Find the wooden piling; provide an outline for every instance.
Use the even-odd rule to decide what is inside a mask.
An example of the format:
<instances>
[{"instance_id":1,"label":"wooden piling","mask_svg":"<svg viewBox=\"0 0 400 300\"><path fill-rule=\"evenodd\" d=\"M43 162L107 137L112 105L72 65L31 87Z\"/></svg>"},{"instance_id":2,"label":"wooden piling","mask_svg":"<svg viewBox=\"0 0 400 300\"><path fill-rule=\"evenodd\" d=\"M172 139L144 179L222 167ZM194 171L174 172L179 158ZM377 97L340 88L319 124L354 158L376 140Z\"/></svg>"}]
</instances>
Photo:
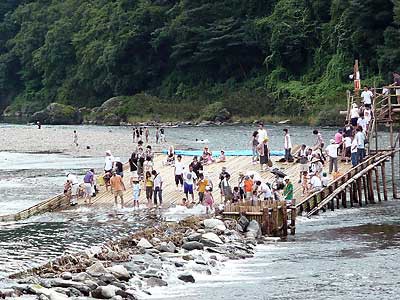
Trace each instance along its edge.
<instances>
[{"instance_id":1,"label":"wooden piling","mask_svg":"<svg viewBox=\"0 0 400 300\"><path fill-rule=\"evenodd\" d=\"M379 174L377 166L374 170L375 176L375 182L377 194L378 201L381 202L381 200L382 202L380 189Z\"/></svg>"},{"instance_id":2,"label":"wooden piling","mask_svg":"<svg viewBox=\"0 0 400 300\"><path fill-rule=\"evenodd\" d=\"M290 231L291 235L295 235L296 223L296 217L297 211L296 206L293 205L291 208L291 218Z\"/></svg>"},{"instance_id":3,"label":"wooden piling","mask_svg":"<svg viewBox=\"0 0 400 300\"><path fill-rule=\"evenodd\" d=\"M368 194L367 183L366 185L367 180L366 180L365 176L362 176L362 186L364 193L364 198L365 202L364 202L367 206L368 202Z\"/></svg>"},{"instance_id":4,"label":"wooden piling","mask_svg":"<svg viewBox=\"0 0 400 300\"><path fill-rule=\"evenodd\" d=\"M286 204L284 204L281 209L282 209L282 223L283 221L282 228L282 236L286 237L288 234L288 220L287 209Z\"/></svg>"},{"instance_id":5,"label":"wooden piling","mask_svg":"<svg viewBox=\"0 0 400 300\"><path fill-rule=\"evenodd\" d=\"M372 175L372 170L369 172L368 172L366 180L367 182L368 193L369 199L369 203L375 203L374 194L373 184Z\"/></svg>"},{"instance_id":6,"label":"wooden piling","mask_svg":"<svg viewBox=\"0 0 400 300\"><path fill-rule=\"evenodd\" d=\"M353 207L354 205L354 183L351 183L349 189L349 193L350 207Z\"/></svg>"},{"instance_id":7,"label":"wooden piling","mask_svg":"<svg viewBox=\"0 0 400 300\"><path fill-rule=\"evenodd\" d=\"M387 186L386 179L386 175L385 162L382 162L381 169L382 181L383 185L383 189L384 201L387 201L388 199Z\"/></svg>"},{"instance_id":8,"label":"wooden piling","mask_svg":"<svg viewBox=\"0 0 400 300\"><path fill-rule=\"evenodd\" d=\"M269 209L270 208L267 207L263 208L263 219L262 230L263 234L269 236L271 234L270 229L270 222L269 213Z\"/></svg>"},{"instance_id":9,"label":"wooden piling","mask_svg":"<svg viewBox=\"0 0 400 300\"><path fill-rule=\"evenodd\" d=\"M347 208L347 190L345 189L342 193L342 206L343 208Z\"/></svg>"},{"instance_id":10,"label":"wooden piling","mask_svg":"<svg viewBox=\"0 0 400 300\"><path fill-rule=\"evenodd\" d=\"M278 234L278 209L276 206L272 208L271 221L272 226L271 230L271 234L274 236L277 236Z\"/></svg>"},{"instance_id":11,"label":"wooden piling","mask_svg":"<svg viewBox=\"0 0 400 300\"><path fill-rule=\"evenodd\" d=\"M359 177L356 182L357 188L358 203L361 208L362 206L362 189L361 180Z\"/></svg>"}]
</instances>

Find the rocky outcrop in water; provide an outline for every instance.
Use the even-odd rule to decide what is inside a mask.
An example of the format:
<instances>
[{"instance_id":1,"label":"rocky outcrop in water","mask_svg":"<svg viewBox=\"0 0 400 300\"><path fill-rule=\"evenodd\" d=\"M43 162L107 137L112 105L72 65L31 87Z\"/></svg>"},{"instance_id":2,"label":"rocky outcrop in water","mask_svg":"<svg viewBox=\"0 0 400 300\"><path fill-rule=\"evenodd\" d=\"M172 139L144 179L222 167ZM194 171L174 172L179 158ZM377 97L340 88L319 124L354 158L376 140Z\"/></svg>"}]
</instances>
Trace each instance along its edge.
<instances>
[{"instance_id":1,"label":"rocky outcrop in water","mask_svg":"<svg viewBox=\"0 0 400 300\"><path fill-rule=\"evenodd\" d=\"M88 251L74 255L64 256L39 268L13 276L19 279L19 286L6 292L12 294L34 294L44 300L49 299L64 299L82 297L90 297L98 299L137 299L145 294L151 294L152 288L169 285L169 282L178 280L185 284L195 284L197 274L204 274L213 275L215 269L228 259L242 259L254 256L256 244L261 242L252 235L247 239L235 230L237 225L235 220L224 221L215 219L207 219L203 221L198 218L192 217L175 224L164 224L143 230L116 242L108 243L94 252ZM257 229L254 222L252 228Z\"/></svg>"},{"instance_id":2,"label":"rocky outcrop in water","mask_svg":"<svg viewBox=\"0 0 400 300\"><path fill-rule=\"evenodd\" d=\"M82 114L79 109L73 107L73 106L56 103L51 103L44 109L40 111L34 113L30 118L30 122L35 122L39 121L43 124L50 124L54 125L69 124L82 124L83 120Z\"/></svg>"}]
</instances>

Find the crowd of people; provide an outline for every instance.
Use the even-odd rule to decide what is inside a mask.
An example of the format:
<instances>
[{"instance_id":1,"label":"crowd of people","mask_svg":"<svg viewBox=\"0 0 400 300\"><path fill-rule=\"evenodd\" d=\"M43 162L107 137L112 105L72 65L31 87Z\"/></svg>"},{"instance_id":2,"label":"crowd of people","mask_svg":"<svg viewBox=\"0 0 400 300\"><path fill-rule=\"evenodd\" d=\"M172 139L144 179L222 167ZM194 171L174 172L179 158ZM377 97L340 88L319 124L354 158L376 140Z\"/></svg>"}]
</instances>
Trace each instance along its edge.
<instances>
[{"instance_id":1,"label":"crowd of people","mask_svg":"<svg viewBox=\"0 0 400 300\"><path fill-rule=\"evenodd\" d=\"M198 204L206 206L207 213L213 209L214 203L213 190L218 187L222 203L238 203L242 201L249 201L253 204L265 200L283 200L292 201L294 197L294 186L289 177L278 169L272 169L273 164L270 157L269 138L267 131L263 123L259 123L258 128L251 136L250 143L252 151L252 164L260 164L260 172L271 171L275 176L274 182L267 182L256 172L240 173L237 182L232 183L230 174L224 165L221 170L218 185L214 186L206 170L207 165L226 162L227 158L223 149L215 158L208 146L204 147L202 155L198 157L194 156L190 163L183 163L181 155L176 155L173 145L169 147L164 165L172 166L176 191L182 192L183 198L178 204L188 207ZM350 119L329 141L326 146L320 130L314 130L315 141L313 145L302 144L296 152L292 153L293 148L292 139L288 128L283 129L282 137L284 156L280 161L284 164L299 163L298 183L301 184L302 195L304 196L322 189L328 185L330 179L340 176L338 165L339 160L355 166L365 159L365 149L370 124L373 117L372 103L374 94L365 86L361 96L362 100L360 104L353 103L350 113ZM133 140L135 147L129 159L130 178L129 183L132 193L134 207L139 208L139 199L143 189L145 193L147 207L161 207L163 202L163 178L159 172L154 169L154 153L149 142L150 131L147 127L133 128ZM124 192L126 188L123 180L124 176L123 165L119 157L114 157L110 151L106 151L104 166L104 175L100 176L100 180L104 182L105 188L113 193L116 208L120 202L120 206L124 207ZM95 172L92 168L85 175L83 181L83 196L86 202L90 204L91 198L98 192ZM71 197L71 205L76 205L79 192L79 183L76 175L68 174L65 191L70 191ZM164 129L156 127L154 143L166 142ZM78 144L77 135L74 131L74 145ZM325 164L328 164L328 172L323 172Z\"/></svg>"}]
</instances>

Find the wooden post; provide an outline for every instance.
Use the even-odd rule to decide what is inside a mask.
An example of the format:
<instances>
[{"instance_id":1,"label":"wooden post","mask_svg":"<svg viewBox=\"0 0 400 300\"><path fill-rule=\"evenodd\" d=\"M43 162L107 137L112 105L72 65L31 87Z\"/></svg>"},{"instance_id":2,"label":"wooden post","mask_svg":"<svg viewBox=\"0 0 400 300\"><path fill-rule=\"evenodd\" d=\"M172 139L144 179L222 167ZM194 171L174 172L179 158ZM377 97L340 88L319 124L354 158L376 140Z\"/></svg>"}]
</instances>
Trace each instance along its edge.
<instances>
[{"instance_id":1,"label":"wooden post","mask_svg":"<svg viewBox=\"0 0 400 300\"><path fill-rule=\"evenodd\" d=\"M269 236L270 234L270 227L269 208L267 207L265 208L263 208L263 218L262 231L263 235L265 235Z\"/></svg>"},{"instance_id":2,"label":"wooden post","mask_svg":"<svg viewBox=\"0 0 400 300\"><path fill-rule=\"evenodd\" d=\"M364 198L366 206L368 203L368 195L367 186L366 181L367 183L365 176L362 176L362 183L364 194Z\"/></svg>"},{"instance_id":3,"label":"wooden post","mask_svg":"<svg viewBox=\"0 0 400 300\"><path fill-rule=\"evenodd\" d=\"M351 207L355 206L354 205L354 183L351 183L349 189L350 206Z\"/></svg>"},{"instance_id":4,"label":"wooden post","mask_svg":"<svg viewBox=\"0 0 400 300\"><path fill-rule=\"evenodd\" d=\"M368 172L367 177L367 182L369 198L369 202L371 203L375 203L374 194L373 184L372 175L372 170Z\"/></svg>"},{"instance_id":5,"label":"wooden post","mask_svg":"<svg viewBox=\"0 0 400 300\"><path fill-rule=\"evenodd\" d=\"M271 217L272 225L271 232L273 236L277 236L278 234L278 209L276 206L272 208L272 212Z\"/></svg>"},{"instance_id":6,"label":"wooden post","mask_svg":"<svg viewBox=\"0 0 400 300\"><path fill-rule=\"evenodd\" d=\"M347 190L345 189L342 193L342 207L347 208Z\"/></svg>"},{"instance_id":7,"label":"wooden post","mask_svg":"<svg viewBox=\"0 0 400 300\"><path fill-rule=\"evenodd\" d=\"M283 221L282 228L282 233L284 237L287 237L288 233L288 217L286 204L285 204L283 205L282 206L282 223Z\"/></svg>"},{"instance_id":8,"label":"wooden post","mask_svg":"<svg viewBox=\"0 0 400 300\"><path fill-rule=\"evenodd\" d=\"M297 211L295 206L292 206L291 209L291 220L290 231L291 235L295 235L296 219L296 217Z\"/></svg>"},{"instance_id":9,"label":"wooden post","mask_svg":"<svg viewBox=\"0 0 400 300\"><path fill-rule=\"evenodd\" d=\"M378 169L376 168L378 168L377 166L374 170L375 176L375 180L377 194L378 200L380 203L382 199L381 198L380 188L379 175Z\"/></svg>"},{"instance_id":10,"label":"wooden post","mask_svg":"<svg viewBox=\"0 0 400 300\"><path fill-rule=\"evenodd\" d=\"M386 177L385 162L382 162L381 169L382 181L383 185L383 189L384 201L387 201L388 199L387 188Z\"/></svg>"},{"instance_id":11,"label":"wooden post","mask_svg":"<svg viewBox=\"0 0 400 300\"><path fill-rule=\"evenodd\" d=\"M356 182L357 187L358 201L359 206L362 207L362 191L361 180L359 177Z\"/></svg>"}]
</instances>

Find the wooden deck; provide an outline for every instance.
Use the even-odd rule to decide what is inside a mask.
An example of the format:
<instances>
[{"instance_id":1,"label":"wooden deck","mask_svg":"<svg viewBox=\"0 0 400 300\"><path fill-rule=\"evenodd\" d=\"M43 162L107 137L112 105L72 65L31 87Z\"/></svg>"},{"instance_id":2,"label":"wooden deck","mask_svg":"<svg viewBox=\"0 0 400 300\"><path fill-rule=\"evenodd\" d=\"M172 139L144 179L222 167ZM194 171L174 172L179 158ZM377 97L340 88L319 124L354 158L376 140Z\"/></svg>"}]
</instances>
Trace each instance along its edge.
<instances>
[{"instance_id":1,"label":"wooden deck","mask_svg":"<svg viewBox=\"0 0 400 300\"><path fill-rule=\"evenodd\" d=\"M268 182L272 183L274 179L274 175L269 172L260 172L260 164L251 164L251 157L227 157L227 161L223 163L214 163L210 165L204 166L205 175L209 177L213 183L214 187L213 197L218 204L220 200L218 185L219 181L219 176L222 167L226 167L231 176L230 182L232 187L237 186L239 172L245 173L249 171L258 172L261 177ZM183 192L177 191L174 180L174 167L162 165L165 160L166 156L160 154L155 157L154 164L154 169L160 172L164 182L163 187L163 207L167 208L180 201L184 196ZM70 207L66 198L61 194L15 214L0 216L0 221L14 221L28 218L31 216L47 212L61 211L66 209L71 210L76 209L76 207ZM278 168L289 176L295 187L294 197L298 201L302 201L302 187L298 184L300 164L296 163L292 163L285 165L278 162L279 157L272 157L274 164L273 168ZM104 187L100 187L100 193L94 198L92 198L92 202L91 208L112 209L114 202L114 198L110 191L106 191ZM124 180L127 190L124 194L125 207L133 207L132 192L129 186L129 179L130 175L128 170L126 170ZM339 172L344 173L350 168L350 165L339 163ZM140 197L140 204L144 206L147 202L145 198L145 193L143 190ZM188 165L192 160L192 157L183 157L182 161ZM85 205L83 199L78 199L78 207ZM197 193L194 200L198 199ZM327 167L327 164L325 164L324 171Z\"/></svg>"}]
</instances>

